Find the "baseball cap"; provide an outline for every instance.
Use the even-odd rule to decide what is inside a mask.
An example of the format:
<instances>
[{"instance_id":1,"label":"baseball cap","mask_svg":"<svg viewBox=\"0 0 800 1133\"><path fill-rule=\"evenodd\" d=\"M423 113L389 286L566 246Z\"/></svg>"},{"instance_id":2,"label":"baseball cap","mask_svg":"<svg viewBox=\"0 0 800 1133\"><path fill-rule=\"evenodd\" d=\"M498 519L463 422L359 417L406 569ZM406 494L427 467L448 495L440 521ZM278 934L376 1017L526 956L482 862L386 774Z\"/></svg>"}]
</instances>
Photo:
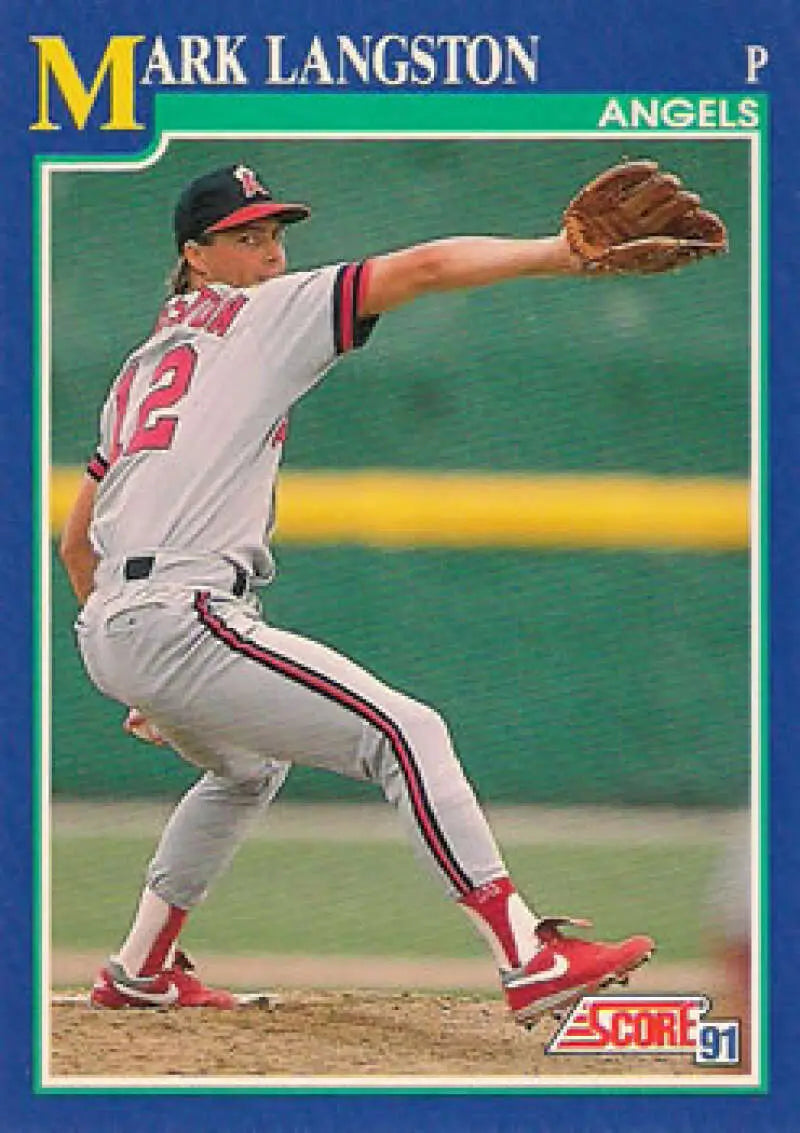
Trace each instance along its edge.
<instances>
[{"instance_id":1,"label":"baseball cap","mask_svg":"<svg viewBox=\"0 0 800 1133\"><path fill-rule=\"evenodd\" d=\"M278 202L274 200L270 191L263 183L257 173L247 166L241 164L226 166L204 175L191 182L180 196L174 212L174 231L178 249L182 250L185 244L206 232L216 232L264 218L275 218L284 223L294 223L309 217L310 209L304 204Z\"/></svg>"}]
</instances>

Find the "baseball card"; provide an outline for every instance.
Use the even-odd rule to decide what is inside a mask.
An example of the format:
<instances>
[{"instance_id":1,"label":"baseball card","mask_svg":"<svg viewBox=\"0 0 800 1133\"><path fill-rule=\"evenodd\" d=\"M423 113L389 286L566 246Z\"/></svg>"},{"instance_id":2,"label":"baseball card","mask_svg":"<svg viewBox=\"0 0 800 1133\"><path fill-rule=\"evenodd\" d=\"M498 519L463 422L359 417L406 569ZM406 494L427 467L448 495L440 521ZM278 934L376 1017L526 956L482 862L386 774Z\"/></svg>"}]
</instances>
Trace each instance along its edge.
<instances>
[{"instance_id":1,"label":"baseball card","mask_svg":"<svg viewBox=\"0 0 800 1133\"><path fill-rule=\"evenodd\" d=\"M506 4L356 10L228 11L202 0L190 11L70 13L63 3L10 20L5 244L10 268L4 357L6 464L7 763L3 920L10 962L2 1061L9 1129L156 1129L659 1128L792 1128L789 976L793 959L796 547L793 272L796 39L786 7L619 5L523 11Z\"/></svg>"}]
</instances>

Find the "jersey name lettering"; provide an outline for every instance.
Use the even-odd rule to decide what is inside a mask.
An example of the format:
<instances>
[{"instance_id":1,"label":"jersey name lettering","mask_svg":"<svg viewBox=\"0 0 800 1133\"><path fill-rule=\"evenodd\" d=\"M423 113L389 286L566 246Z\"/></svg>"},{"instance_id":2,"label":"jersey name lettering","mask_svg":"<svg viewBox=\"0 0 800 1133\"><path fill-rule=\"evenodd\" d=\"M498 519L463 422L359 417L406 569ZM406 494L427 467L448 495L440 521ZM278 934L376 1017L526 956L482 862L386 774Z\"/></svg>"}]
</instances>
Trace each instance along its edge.
<instances>
[{"instance_id":1,"label":"jersey name lettering","mask_svg":"<svg viewBox=\"0 0 800 1133\"><path fill-rule=\"evenodd\" d=\"M212 287L203 287L192 300L182 296L173 297L165 305L159 315L153 333L157 333L164 328L178 325L184 323L194 329L203 329L220 337L227 333L238 314L248 304L248 297L240 293L234 294L226 299Z\"/></svg>"}]
</instances>

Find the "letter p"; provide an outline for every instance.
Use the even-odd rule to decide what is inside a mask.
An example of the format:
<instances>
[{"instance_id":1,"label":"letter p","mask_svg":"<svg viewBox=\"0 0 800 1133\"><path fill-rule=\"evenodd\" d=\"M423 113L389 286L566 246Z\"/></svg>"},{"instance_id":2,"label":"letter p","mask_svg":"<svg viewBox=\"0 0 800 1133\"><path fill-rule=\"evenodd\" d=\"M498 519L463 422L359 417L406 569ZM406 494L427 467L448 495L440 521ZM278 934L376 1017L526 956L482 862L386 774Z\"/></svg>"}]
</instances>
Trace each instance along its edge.
<instances>
[{"instance_id":1,"label":"letter p","mask_svg":"<svg viewBox=\"0 0 800 1133\"><path fill-rule=\"evenodd\" d=\"M769 53L765 46L757 44L747 44L745 49L747 61L747 73L746 82L749 84L756 84L760 81L758 73L767 63L769 58Z\"/></svg>"}]
</instances>

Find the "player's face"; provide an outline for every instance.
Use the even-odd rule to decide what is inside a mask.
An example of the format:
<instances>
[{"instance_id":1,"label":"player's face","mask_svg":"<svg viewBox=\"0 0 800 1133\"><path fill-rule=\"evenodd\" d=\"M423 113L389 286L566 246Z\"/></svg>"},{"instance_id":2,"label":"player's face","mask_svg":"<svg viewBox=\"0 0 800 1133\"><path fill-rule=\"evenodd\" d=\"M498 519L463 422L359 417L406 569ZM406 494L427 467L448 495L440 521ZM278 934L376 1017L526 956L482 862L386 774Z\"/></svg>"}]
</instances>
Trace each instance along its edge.
<instances>
[{"instance_id":1,"label":"player's face","mask_svg":"<svg viewBox=\"0 0 800 1133\"><path fill-rule=\"evenodd\" d=\"M248 287L283 274L286 269L286 258L283 242L283 226L278 222L265 219L236 228L212 234L206 244L192 246L190 263L195 273L201 277L204 283L220 282L239 287Z\"/></svg>"}]
</instances>

